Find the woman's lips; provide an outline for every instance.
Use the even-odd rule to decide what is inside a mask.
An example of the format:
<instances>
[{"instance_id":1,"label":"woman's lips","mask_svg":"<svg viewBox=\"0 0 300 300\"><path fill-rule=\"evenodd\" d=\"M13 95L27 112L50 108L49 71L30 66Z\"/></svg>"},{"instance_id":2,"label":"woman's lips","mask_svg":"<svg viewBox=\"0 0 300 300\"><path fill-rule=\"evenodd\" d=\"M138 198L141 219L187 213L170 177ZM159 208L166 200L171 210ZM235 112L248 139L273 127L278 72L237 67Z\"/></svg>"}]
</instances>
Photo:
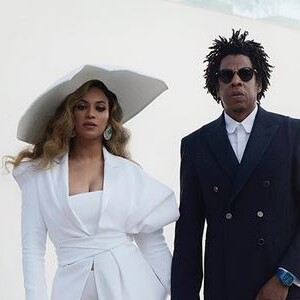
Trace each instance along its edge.
<instances>
[{"instance_id":1,"label":"woman's lips","mask_svg":"<svg viewBox=\"0 0 300 300\"><path fill-rule=\"evenodd\" d=\"M83 125L84 127L89 128L95 128L97 125L95 123L91 122L84 122Z\"/></svg>"}]
</instances>

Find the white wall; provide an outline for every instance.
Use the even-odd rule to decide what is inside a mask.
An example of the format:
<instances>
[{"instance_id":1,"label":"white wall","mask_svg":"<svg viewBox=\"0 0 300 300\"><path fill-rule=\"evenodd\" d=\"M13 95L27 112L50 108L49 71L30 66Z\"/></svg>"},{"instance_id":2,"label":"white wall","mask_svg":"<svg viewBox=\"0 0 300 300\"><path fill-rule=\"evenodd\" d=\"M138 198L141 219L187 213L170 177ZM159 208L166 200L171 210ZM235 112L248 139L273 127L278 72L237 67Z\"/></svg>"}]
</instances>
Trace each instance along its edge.
<instances>
[{"instance_id":1,"label":"white wall","mask_svg":"<svg viewBox=\"0 0 300 300\"><path fill-rule=\"evenodd\" d=\"M145 70L146 73L152 73L166 81L171 88L135 118L126 124L132 132L131 150L134 158L150 173L173 188L178 196L179 187L178 180L180 138L219 115L222 110L203 88L204 82L202 76L204 67L203 60L213 39L219 35L230 36L232 27L250 31L250 37L262 42L271 59L270 63L276 66L271 81L271 87L261 104L268 109L300 118L300 101L298 93L299 75L300 31L196 8L158 0L102 0L70 1L13 0L1 6L0 19L0 35L1 39L0 58L0 83L1 89L0 134L1 139L0 156L16 153L24 145L15 139L18 120L31 101L61 75L78 65L89 63L123 65ZM0 199L2 203L0 213L0 299L17 300L24 299L22 284L20 238L20 193L11 176L0 173ZM51 245L46 259L47 277L50 284L55 268L55 256ZM167 239L171 249L173 240L173 226L167 227Z\"/></svg>"}]
</instances>

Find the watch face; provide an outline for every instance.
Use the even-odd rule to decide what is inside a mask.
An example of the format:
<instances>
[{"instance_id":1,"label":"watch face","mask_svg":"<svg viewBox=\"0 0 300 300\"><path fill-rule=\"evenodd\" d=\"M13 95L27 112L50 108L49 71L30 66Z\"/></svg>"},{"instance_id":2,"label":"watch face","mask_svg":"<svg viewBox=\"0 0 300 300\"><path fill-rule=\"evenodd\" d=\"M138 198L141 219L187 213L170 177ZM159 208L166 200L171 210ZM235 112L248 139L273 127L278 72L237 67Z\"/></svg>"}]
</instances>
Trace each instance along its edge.
<instances>
[{"instance_id":1,"label":"watch face","mask_svg":"<svg viewBox=\"0 0 300 300\"><path fill-rule=\"evenodd\" d=\"M276 274L278 278L281 282L283 285L288 286L288 287L292 285L294 281L294 277L293 274L287 271L280 268L276 271Z\"/></svg>"},{"instance_id":2,"label":"watch face","mask_svg":"<svg viewBox=\"0 0 300 300\"><path fill-rule=\"evenodd\" d=\"M292 285L294 279L292 275L290 273L286 272L282 277L282 281L285 285L290 286Z\"/></svg>"}]
</instances>

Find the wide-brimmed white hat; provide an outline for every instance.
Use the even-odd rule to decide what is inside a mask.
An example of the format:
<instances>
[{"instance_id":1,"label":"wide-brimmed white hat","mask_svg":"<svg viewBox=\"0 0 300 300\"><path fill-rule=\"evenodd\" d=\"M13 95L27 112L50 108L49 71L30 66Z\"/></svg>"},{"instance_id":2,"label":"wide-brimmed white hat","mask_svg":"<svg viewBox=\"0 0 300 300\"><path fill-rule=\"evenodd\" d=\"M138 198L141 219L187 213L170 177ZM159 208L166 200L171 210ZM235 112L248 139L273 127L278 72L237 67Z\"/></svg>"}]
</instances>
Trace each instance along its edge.
<instances>
[{"instance_id":1,"label":"wide-brimmed white hat","mask_svg":"<svg viewBox=\"0 0 300 300\"><path fill-rule=\"evenodd\" d=\"M19 121L17 132L17 138L30 144L34 144L40 141L45 131L48 122L54 114L56 109L63 101L66 97L86 82L90 80L95 79L102 81L117 97L123 111L123 123L128 121L142 110L158 96L168 88L166 84L161 80L135 72L129 70L115 69L109 69L91 65L85 65L69 73L61 78L36 99L29 107Z\"/></svg>"}]
</instances>

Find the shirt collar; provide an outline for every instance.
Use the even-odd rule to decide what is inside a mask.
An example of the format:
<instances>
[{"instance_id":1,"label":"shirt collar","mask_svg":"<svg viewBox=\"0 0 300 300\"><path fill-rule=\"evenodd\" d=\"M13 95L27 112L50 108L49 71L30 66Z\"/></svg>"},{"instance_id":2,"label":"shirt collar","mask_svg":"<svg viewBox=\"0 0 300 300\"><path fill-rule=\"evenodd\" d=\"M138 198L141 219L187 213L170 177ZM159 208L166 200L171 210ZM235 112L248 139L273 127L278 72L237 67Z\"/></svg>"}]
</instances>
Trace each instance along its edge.
<instances>
[{"instance_id":1,"label":"shirt collar","mask_svg":"<svg viewBox=\"0 0 300 300\"><path fill-rule=\"evenodd\" d=\"M224 112L225 124L227 133L230 134L234 132L236 130L237 126L241 124L246 132L249 133L251 132L254 122L258 110L258 106L256 105L254 110L241 122L239 122L230 117L224 110Z\"/></svg>"}]
</instances>

